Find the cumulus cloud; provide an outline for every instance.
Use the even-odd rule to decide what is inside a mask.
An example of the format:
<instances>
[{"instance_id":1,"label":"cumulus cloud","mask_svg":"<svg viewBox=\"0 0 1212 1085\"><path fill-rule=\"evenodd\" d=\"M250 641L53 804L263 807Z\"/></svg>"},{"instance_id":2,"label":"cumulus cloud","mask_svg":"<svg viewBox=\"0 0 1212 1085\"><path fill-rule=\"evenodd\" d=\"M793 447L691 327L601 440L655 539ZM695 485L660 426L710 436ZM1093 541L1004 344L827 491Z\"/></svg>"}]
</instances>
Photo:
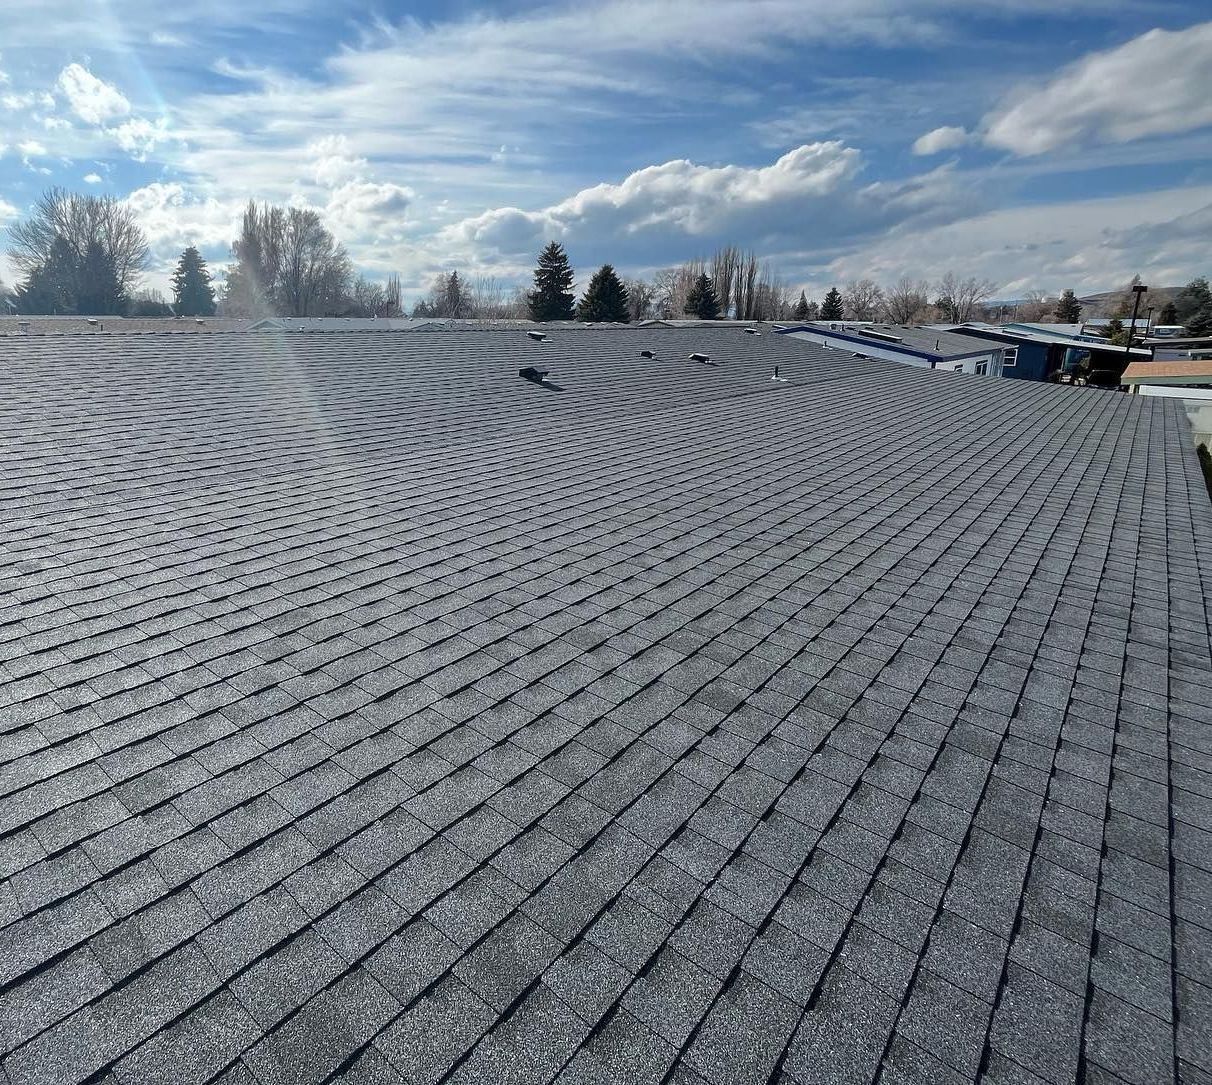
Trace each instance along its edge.
<instances>
[{"instance_id":1,"label":"cumulus cloud","mask_svg":"<svg viewBox=\"0 0 1212 1085\"><path fill-rule=\"evenodd\" d=\"M90 172L82 178L85 183L92 185L100 184L103 183L103 178L95 172Z\"/></svg>"},{"instance_id":2,"label":"cumulus cloud","mask_svg":"<svg viewBox=\"0 0 1212 1085\"><path fill-rule=\"evenodd\" d=\"M798 232L803 226L802 214L811 207L824 210L825 199L854 178L860 167L860 152L836 140L798 146L767 167L705 166L682 159L640 169L616 184L604 183L580 191L560 202L535 212L504 206L464 220L450 229L450 235L475 246L511 255L531 250L544 239L554 237L572 241L611 241L621 243L643 237L709 239L733 230L738 237L756 238L778 230Z\"/></svg>"},{"instance_id":3,"label":"cumulus cloud","mask_svg":"<svg viewBox=\"0 0 1212 1085\"><path fill-rule=\"evenodd\" d=\"M365 238L369 235L397 235L408 207L416 196L408 187L392 183L354 180L341 185L333 190L324 211L327 221L339 234L343 232L353 237Z\"/></svg>"},{"instance_id":4,"label":"cumulus cloud","mask_svg":"<svg viewBox=\"0 0 1212 1085\"><path fill-rule=\"evenodd\" d=\"M328 135L307 145L307 153L311 159L312 174L316 183L328 187L333 187L364 174L368 166L367 158L356 156L352 153L348 139L343 135Z\"/></svg>"},{"instance_id":5,"label":"cumulus cloud","mask_svg":"<svg viewBox=\"0 0 1212 1085\"><path fill-rule=\"evenodd\" d=\"M194 244L202 248L226 246L235 236L244 201L236 199L224 200L199 193L178 182L154 182L131 192L124 201L135 213L148 238L155 260L163 266L170 264L188 244Z\"/></svg>"},{"instance_id":6,"label":"cumulus cloud","mask_svg":"<svg viewBox=\"0 0 1212 1085\"><path fill-rule=\"evenodd\" d=\"M942 126L934 129L920 136L912 145L912 150L915 155L922 156L932 155L964 145L970 138L965 128L954 126Z\"/></svg>"},{"instance_id":7,"label":"cumulus cloud","mask_svg":"<svg viewBox=\"0 0 1212 1085\"><path fill-rule=\"evenodd\" d=\"M141 117L135 117L115 127L105 129L106 133L125 151L138 161L144 161L151 152L160 144L173 137L169 130L167 120L162 117L153 122Z\"/></svg>"},{"instance_id":8,"label":"cumulus cloud","mask_svg":"<svg viewBox=\"0 0 1212 1085\"><path fill-rule=\"evenodd\" d=\"M1116 48L1085 56L1040 89L1023 92L993 111L984 121L984 142L1020 155L1036 155L1072 144L1125 142L1145 137L1189 131L1212 124L1212 96L1209 92L1208 72L1212 67L1212 21L1175 32L1154 29Z\"/></svg>"},{"instance_id":9,"label":"cumulus cloud","mask_svg":"<svg viewBox=\"0 0 1212 1085\"><path fill-rule=\"evenodd\" d=\"M67 100L72 112L81 120L88 124L101 125L131 114L131 103L116 87L94 75L79 63L71 63L60 72L56 86Z\"/></svg>"}]
</instances>

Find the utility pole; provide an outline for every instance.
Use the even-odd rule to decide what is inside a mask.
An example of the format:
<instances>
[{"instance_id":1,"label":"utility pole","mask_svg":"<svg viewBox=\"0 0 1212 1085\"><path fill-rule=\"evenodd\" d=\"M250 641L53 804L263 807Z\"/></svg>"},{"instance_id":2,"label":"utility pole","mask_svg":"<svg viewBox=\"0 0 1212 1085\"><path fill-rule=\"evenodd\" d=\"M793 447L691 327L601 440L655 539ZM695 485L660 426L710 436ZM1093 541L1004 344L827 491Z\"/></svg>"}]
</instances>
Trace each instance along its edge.
<instances>
[{"instance_id":1,"label":"utility pole","mask_svg":"<svg viewBox=\"0 0 1212 1085\"><path fill-rule=\"evenodd\" d=\"M1129 362L1133 336L1142 294L1146 293L1148 288L1144 285L1139 283L1135 283L1130 287L1134 295L1133 312L1130 326L1129 333L1125 347L1125 363Z\"/></svg>"}]
</instances>

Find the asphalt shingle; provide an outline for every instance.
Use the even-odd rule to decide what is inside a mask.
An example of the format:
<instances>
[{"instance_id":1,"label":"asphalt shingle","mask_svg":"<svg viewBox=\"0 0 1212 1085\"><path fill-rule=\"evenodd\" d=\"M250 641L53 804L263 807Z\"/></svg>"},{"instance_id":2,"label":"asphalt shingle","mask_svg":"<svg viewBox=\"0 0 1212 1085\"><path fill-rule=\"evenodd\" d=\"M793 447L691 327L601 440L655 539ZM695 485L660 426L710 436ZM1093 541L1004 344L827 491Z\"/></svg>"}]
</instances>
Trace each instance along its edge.
<instances>
[{"instance_id":1,"label":"asphalt shingle","mask_svg":"<svg viewBox=\"0 0 1212 1085\"><path fill-rule=\"evenodd\" d=\"M1200 1080L1207 1075L1212 789L1211 509L1179 408L1165 400L914 370L730 328L551 328L542 343L513 328L397 334L15 335L5 339L0 424L0 567L0 1042L8 1081L436 1082L1024 1082ZM553 374L545 387L517 377L538 358Z\"/></svg>"}]
</instances>

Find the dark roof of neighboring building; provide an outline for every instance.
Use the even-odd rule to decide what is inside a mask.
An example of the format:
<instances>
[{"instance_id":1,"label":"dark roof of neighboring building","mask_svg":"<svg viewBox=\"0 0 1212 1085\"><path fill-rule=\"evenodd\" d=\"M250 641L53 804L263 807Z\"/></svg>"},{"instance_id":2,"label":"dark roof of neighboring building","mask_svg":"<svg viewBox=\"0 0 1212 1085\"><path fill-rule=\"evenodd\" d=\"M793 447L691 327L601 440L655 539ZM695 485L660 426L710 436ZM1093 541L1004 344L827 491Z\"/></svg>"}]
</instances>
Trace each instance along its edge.
<instances>
[{"instance_id":1,"label":"dark roof of neighboring building","mask_svg":"<svg viewBox=\"0 0 1212 1085\"><path fill-rule=\"evenodd\" d=\"M1004 347L1001 342L989 338L982 347L974 345L972 335L958 335L941 329L889 324L851 324L847 322L816 321L785 326L784 334L802 330L841 336L857 343L888 350L900 350L919 356L926 356L943 360L970 357Z\"/></svg>"},{"instance_id":2,"label":"dark roof of neighboring building","mask_svg":"<svg viewBox=\"0 0 1212 1085\"><path fill-rule=\"evenodd\" d=\"M1212 514L1180 404L1160 398L970 377L860 359L781 336L696 328L629 335L589 328L536 343L521 331L428 335L46 337L7 343L0 401L0 512L5 522L0 699L0 974L5 1082L520 1082L960 1081L1195 1080L1212 1072L1207 947L1212 918L1212 664L1209 645ZM547 385L517 376L536 364L551 370Z\"/></svg>"},{"instance_id":3,"label":"dark roof of neighboring building","mask_svg":"<svg viewBox=\"0 0 1212 1085\"><path fill-rule=\"evenodd\" d=\"M1050 332L1022 325L995 327L976 325L972 326L955 326L954 333L961 335L1021 342L1032 342L1044 345L1056 345L1085 350L1102 355L1110 354L1124 357L1125 351L1123 347L1062 334ZM1133 347L1127 356L1143 359L1151 357L1149 349Z\"/></svg>"}]
</instances>

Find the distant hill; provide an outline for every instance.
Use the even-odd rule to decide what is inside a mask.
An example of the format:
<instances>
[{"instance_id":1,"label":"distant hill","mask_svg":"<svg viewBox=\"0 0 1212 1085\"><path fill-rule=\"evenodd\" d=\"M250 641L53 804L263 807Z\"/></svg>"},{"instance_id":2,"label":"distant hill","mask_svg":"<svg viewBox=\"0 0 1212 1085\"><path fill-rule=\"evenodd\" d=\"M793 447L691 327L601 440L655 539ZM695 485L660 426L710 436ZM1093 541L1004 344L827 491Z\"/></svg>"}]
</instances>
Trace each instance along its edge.
<instances>
[{"instance_id":1,"label":"distant hill","mask_svg":"<svg viewBox=\"0 0 1212 1085\"><path fill-rule=\"evenodd\" d=\"M1078 300L1082 306L1082 316L1087 319L1102 316L1110 316L1124 289L1120 289L1080 296ZM1185 284L1174 286L1153 286L1149 284L1148 292L1142 299L1142 314L1149 306L1153 307L1156 314L1184 288Z\"/></svg>"}]
</instances>

